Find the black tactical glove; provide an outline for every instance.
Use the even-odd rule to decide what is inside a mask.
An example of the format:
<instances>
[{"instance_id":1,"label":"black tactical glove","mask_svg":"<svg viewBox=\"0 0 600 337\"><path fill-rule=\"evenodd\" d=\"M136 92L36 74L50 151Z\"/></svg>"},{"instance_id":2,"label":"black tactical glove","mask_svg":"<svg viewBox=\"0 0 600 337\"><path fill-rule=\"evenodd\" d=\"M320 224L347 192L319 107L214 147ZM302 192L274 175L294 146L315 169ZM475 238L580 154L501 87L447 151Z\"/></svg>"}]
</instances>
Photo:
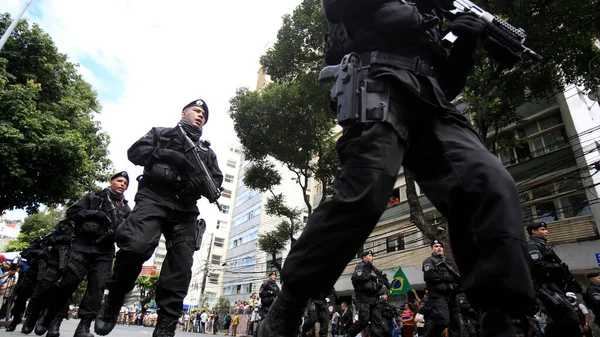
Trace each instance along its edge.
<instances>
[{"instance_id":1,"label":"black tactical glove","mask_svg":"<svg viewBox=\"0 0 600 337\"><path fill-rule=\"evenodd\" d=\"M521 61L522 57L508 48L499 43L498 41L491 37L489 37L484 40L484 48L487 52L490 57L509 68L511 68L519 62Z\"/></svg>"},{"instance_id":2,"label":"black tactical glove","mask_svg":"<svg viewBox=\"0 0 600 337\"><path fill-rule=\"evenodd\" d=\"M99 210L95 210L93 211L89 211L89 215L87 216L95 218L108 224L111 224L112 222L111 218L103 211Z\"/></svg>"},{"instance_id":3,"label":"black tactical glove","mask_svg":"<svg viewBox=\"0 0 600 337\"><path fill-rule=\"evenodd\" d=\"M456 18L452 21L448 27L451 32L452 32L460 38L468 37L473 38L478 38L484 34L487 23L472 13L464 13L460 12L462 13L457 14Z\"/></svg>"},{"instance_id":4,"label":"black tactical glove","mask_svg":"<svg viewBox=\"0 0 600 337\"><path fill-rule=\"evenodd\" d=\"M183 153L174 150L166 149L159 148L154 152L153 157L158 160L175 165L178 169L183 170L190 170L193 166L186 157Z\"/></svg>"},{"instance_id":5,"label":"black tactical glove","mask_svg":"<svg viewBox=\"0 0 600 337\"><path fill-rule=\"evenodd\" d=\"M202 181L199 174L192 174L190 177L190 185L195 189L201 188L203 186Z\"/></svg>"}]
</instances>

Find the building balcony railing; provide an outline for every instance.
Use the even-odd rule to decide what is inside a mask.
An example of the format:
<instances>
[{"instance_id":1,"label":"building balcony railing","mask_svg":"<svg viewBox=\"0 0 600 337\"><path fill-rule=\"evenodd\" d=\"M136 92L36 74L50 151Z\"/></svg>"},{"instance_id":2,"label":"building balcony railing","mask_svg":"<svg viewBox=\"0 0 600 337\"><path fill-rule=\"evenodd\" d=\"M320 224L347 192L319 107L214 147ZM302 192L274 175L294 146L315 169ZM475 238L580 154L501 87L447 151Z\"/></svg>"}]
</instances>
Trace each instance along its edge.
<instances>
[{"instance_id":1,"label":"building balcony railing","mask_svg":"<svg viewBox=\"0 0 600 337\"><path fill-rule=\"evenodd\" d=\"M594 240L600 239L600 236L592 215L586 215L553 222L548 222L548 228L549 232L548 241L549 245L554 245ZM425 258L432 254L429 245L425 245L416 248L385 253L385 252L377 254L377 260L376 264L379 269L395 269L399 266L416 266L421 265ZM351 274L360 259L354 258L345 269L343 275Z\"/></svg>"},{"instance_id":2,"label":"building balcony railing","mask_svg":"<svg viewBox=\"0 0 600 337\"><path fill-rule=\"evenodd\" d=\"M586 216L581 216L553 222L548 222L548 243L552 245L585 241L600 239L597 227L594 220L593 215L584 215Z\"/></svg>"}]
</instances>

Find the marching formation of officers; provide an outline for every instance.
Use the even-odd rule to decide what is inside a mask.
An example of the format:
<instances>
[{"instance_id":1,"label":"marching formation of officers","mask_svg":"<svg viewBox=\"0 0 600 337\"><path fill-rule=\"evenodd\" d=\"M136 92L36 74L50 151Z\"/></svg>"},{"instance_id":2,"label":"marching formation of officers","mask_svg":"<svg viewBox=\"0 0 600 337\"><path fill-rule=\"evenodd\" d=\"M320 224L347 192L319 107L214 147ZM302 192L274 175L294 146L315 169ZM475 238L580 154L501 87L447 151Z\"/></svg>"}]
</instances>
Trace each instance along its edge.
<instances>
[{"instance_id":1,"label":"marching formation of officers","mask_svg":"<svg viewBox=\"0 0 600 337\"><path fill-rule=\"evenodd\" d=\"M600 272L587 274L590 285L585 293L582 288L575 280L567 267L546 243L547 223L541 222L526 227L531 239L527 243L533 280L538 301L537 313L546 316L546 323L543 334L548 337L558 336L571 337L592 336L588 313L575 293L582 295L586 304L596 315L596 324L600 325ZM420 303L420 313L424 316L426 324L426 337L440 337L446 329L449 337L461 337L461 321L468 337L475 337L484 335L480 329L481 314L471 306L462 290L462 281L460 276L445 259L443 243L434 239L431 245L432 255L424 260L422 267L427 293ZM348 306L342 302L342 309L345 317L350 317L340 330L341 336L356 336L365 330L367 336L377 337L392 336L391 321L399 315L399 311L389 302L388 293L391 287L386 276L373 265L373 251L363 251L361 260L356 266L351 278L355 294L353 301L358 319L352 323L352 309L347 316ZM332 294L339 298L333 289L308 300L306 306L305 319L300 335L309 337L309 331L314 330L313 336L326 337L329 325L329 317L327 309L327 296ZM276 282L276 274L271 272L268 279L261 285L260 294L262 305L261 317L265 317L280 290ZM318 332L315 326L316 322L320 323ZM537 336L543 336L539 330ZM531 322L538 327L538 322Z\"/></svg>"},{"instance_id":2,"label":"marching formation of officers","mask_svg":"<svg viewBox=\"0 0 600 337\"><path fill-rule=\"evenodd\" d=\"M208 106L202 99L192 101L182 109L180 120L175 128L154 128L134 144L128 151L128 157L133 163L144 167L143 175L138 177L139 185L135 200L136 206L131 210L123 194L129 186L129 175L124 171L112 175L108 188L88 194L67 209L66 215L49 234L36 240L20 254L30 268L22 272L13 293L12 322L6 327L6 331L14 331L27 310L21 333L58 337L62 320L67 317L72 294L87 275L87 287L79 308L78 317L81 319L73 337L94 337L90 330L94 321L96 334L106 335L113 329L127 293L133 289L144 262L149 258L158 244L161 234L165 235L167 252L156 291L156 301L159 311L153 337L170 337L174 336L191 276L194 251L199 249L205 227L204 221L198 218L197 200L204 196L214 203L215 192L209 193L207 179L212 179L213 187L220 188L223 179L216 157L208 141L199 140L209 116ZM190 140L195 146L194 151L205 165L196 165L183 146ZM119 248L115 257L115 242ZM110 291L104 296L105 289Z\"/></svg>"}]
</instances>

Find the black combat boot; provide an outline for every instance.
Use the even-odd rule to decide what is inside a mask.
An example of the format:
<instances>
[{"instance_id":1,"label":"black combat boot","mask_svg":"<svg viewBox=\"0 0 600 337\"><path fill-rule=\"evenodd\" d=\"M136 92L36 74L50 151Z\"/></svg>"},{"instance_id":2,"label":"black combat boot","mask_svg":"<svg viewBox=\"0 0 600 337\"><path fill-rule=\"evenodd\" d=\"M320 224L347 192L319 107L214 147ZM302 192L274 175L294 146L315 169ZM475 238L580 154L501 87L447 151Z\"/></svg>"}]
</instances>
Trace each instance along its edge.
<instances>
[{"instance_id":1,"label":"black combat boot","mask_svg":"<svg viewBox=\"0 0 600 337\"><path fill-rule=\"evenodd\" d=\"M21 321L21 319L20 315L16 316L13 316L13 320L11 322L8 326L7 325L5 331L10 332L15 331L17 326Z\"/></svg>"},{"instance_id":2,"label":"black combat boot","mask_svg":"<svg viewBox=\"0 0 600 337\"><path fill-rule=\"evenodd\" d=\"M63 320L63 318L59 317L55 317L50 324L47 332L46 337L59 337L60 335L60 327Z\"/></svg>"},{"instance_id":3,"label":"black combat boot","mask_svg":"<svg viewBox=\"0 0 600 337\"><path fill-rule=\"evenodd\" d=\"M110 293L105 297L104 302L96 319L94 328L96 333L103 336L109 334L114 328L117 322L120 310L124 301L124 296L113 296L112 297Z\"/></svg>"},{"instance_id":4,"label":"black combat boot","mask_svg":"<svg viewBox=\"0 0 600 337\"><path fill-rule=\"evenodd\" d=\"M499 309L494 309L484 313L481 318L481 337L542 337L543 335L537 321L532 316L512 317Z\"/></svg>"},{"instance_id":5,"label":"black combat boot","mask_svg":"<svg viewBox=\"0 0 600 337\"><path fill-rule=\"evenodd\" d=\"M48 321L49 319L47 316L47 311L37 322L35 326L35 334L39 336L46 334L52 321Z\"/></svg>"},{"instance_id":6,"label":"black combat boot","mask_svg":"<svg viewBox=\"0 0 600 337\"><path fill-rule=\"evenodd\" d=\"M270 307L267 316L263 319L258 328L257 337L281 337L298 336L300 329L302 314L304 310L303 303L306 303L306 300L299 299L295 299L284 290L282 290Z\"/></svg>"},{"instance_id":7,"label":"black combat boot","mask_svg":"<svg viewBox=\"0 0 600 337\"><path fill-rule=\"evenodd\" d=\"M90 332L90 328L93 321L94 321L95 317L91 316L84 316L86 317L81 317L81 319L75 331L74 336L75 337L94 337L94 335ZM52 336L48 336L46 337L50 337Z\"/></svg>"},{"instance_id":8,"label":"black combat boot","mask_svg":"<svg viewBox=\"0 0 600 337\"><path fill-rule=\"evenodd\" d=\"M175 333L177 327L178 319L159 315L157 321L155 329L153 333L153 337L174 337Z\"/></svg>"}]
</instances>

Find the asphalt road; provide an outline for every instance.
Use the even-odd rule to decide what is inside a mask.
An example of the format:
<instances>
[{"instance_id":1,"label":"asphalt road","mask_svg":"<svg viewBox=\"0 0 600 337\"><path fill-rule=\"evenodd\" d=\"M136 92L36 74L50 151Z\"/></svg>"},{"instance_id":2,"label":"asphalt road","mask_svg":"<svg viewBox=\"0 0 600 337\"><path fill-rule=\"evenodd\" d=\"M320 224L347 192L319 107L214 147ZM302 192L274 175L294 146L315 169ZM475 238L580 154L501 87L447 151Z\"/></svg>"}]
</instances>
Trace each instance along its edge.
<instances>
[{"instance_id":1,"label":"asphalt road","mask_svg":"<svg viewBox=\"0 0 600 337\"><path fill-rule=\"evenodd\" d=\"M130 337L134 336L145 337L151 337L153 332L153 328L137 326L131 326L117 325L113 331L107 336L112 337ZM70 319L68 320L64 320L60 328L61 337L72 337L79 322L79 319ZM6 332L4 328L0 328L0 336L15 336L24 337L25 335L20 333L22 325L21 323L14 332ZM211 335L177 331L175 336L182 337L188 337L213 336ZM29 337L37 337L33 332ZM93 334L93 323L91 331ZM223 331L219 335L223 336Z\"/></svg>"}]
</instances>

